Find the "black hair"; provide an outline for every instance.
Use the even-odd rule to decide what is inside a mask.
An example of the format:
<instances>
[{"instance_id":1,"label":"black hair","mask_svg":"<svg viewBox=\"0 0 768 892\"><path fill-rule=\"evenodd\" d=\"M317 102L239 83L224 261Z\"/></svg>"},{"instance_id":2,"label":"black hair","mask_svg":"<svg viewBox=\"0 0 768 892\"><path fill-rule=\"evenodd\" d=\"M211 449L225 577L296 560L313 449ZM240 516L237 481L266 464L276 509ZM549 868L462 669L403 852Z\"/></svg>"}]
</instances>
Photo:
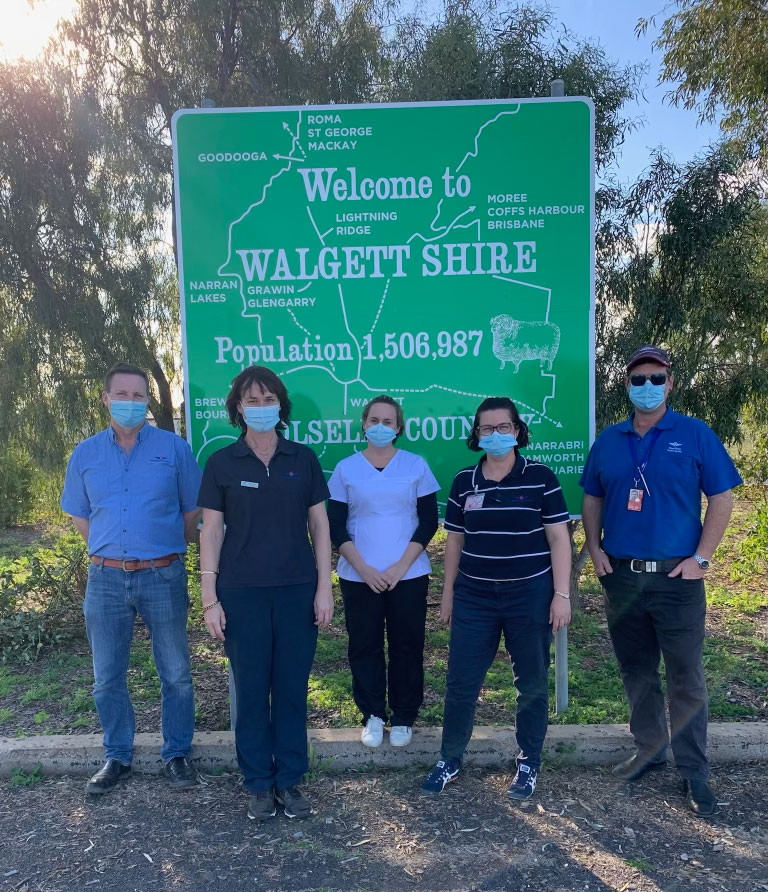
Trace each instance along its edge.
<instances>
[{"instance_id":1,"label":"black hair","mask_svg":"<svg viewBox=\"0 0 768 892\"><path fill-rule=\"evenodd\" d=\"M245 369L233 379L230 391L226 399L225 404L232 426L241 428L244 433L247 429L246 421L238 410L238 403L242 401L242 397L253 385L257 385L262 392L268 391L272 393L278 398L280 406L279 414L280 420L275 429L282 430L286 428L290 419L291 403L285 386L282 381L273 371L266 367L253 364Z\"/></svg>"},{"instance_id":2,"label":"black hair","mask_svg":"<svg viewBox=\"0 0 768 892\"><path fill-rule=\"evenodd\" d=\"M471 433L467 438L467 447L474 451L480 451L478 431L479 420L481 413L492 410L503 409L508 410L512 424L518 427L517 439L518 443L515 452L520 448L525 448L529 442L528 426L521 418L513 401L507 397L488 397L477 408Z\"/></svg>"}]
</instances>

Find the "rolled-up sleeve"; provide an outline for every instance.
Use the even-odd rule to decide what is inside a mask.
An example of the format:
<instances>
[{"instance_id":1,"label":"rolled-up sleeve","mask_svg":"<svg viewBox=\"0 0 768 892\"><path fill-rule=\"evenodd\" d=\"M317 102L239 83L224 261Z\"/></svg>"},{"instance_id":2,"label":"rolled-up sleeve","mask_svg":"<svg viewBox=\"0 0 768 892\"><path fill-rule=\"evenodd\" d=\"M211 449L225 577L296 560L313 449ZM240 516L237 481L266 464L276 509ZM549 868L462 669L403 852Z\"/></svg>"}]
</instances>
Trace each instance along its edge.
<instances>
[{"instance_id":1,"label":"rolled-up sleeve","mask_svg":"<svg viewBox=\"0 0 768 892\"><path fill-rule=\"evenodd\" d=\"M181 440L177 448L178 466L178 483L180 504L182 512L187 513L195 510L198 506L198 497L201 485L202 473L189 445L186 441Z\"/></svg>"},{"instance_id":2,"label":"rolled-up sleeve","mask_svg":"<svg viewBox=\"0 0 768 892\"><path fill-rule=\"evenodd\" d=\"M91 507L80 465L80 449L78 445L73 451L68 462L63 490L60 503L63 511L72 516L88 519L91 513Z\"/></svg>"}]
</instances>

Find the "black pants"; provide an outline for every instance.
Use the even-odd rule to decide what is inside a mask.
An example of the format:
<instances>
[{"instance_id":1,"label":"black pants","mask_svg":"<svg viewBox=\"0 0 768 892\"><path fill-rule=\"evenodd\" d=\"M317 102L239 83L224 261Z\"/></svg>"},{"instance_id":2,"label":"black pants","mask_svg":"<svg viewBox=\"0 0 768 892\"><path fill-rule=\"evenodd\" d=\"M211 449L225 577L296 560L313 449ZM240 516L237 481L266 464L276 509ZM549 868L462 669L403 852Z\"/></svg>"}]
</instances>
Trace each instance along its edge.
<instances>
[{"instance_id":1,"label":"black pants","mask_svg":"<svg viewBox=\"0 0 768 892\"><path fill-rule=\"evenodd\" d=\"M340 583L344 604L346 625L349 637L348 657L353 678L353 695L364 725L372 714L387 722L387 671L384 649L385 626L388 649L388 683L389 705L392 711L391 725L413 726L423 699L424 676L423 663L428 575L400 581L393 590L375 593L365 583L341 579Z\"/></svg>"},{"instance_id":2,"label":"black pants","mask_svg":"<svg viewBox=\"0 0 768 892\"><path fill-rule=\"evenodd\" d=\"M548 675L552 629L549 623L549 612L553 594L553 582L551 572L531 579L513 582L491 582L474 580L459 574L455 582L441 755L443 759L461 761L472 734L477 700L489 669L497 655L502 633L512 665L517 697L515 727L519 751L517 764L524 762L538 771L548 724Z\"/></svg>"},{"instance_id":3,"label":"black pants","mask_svg":"<svg viewBox=\"0 0 768 892\"><path fill-rule=\"evenodd\" d=\"M316 583L274 587L217 589L217 594L226 616L225 649L233 671L237 700L237 715L235 727L236 750L245 788L253 793L275 788L279 790L299 783L308 769L306 722L308 681L317 643L317 628L314 624L314 601Z\"/></svg>"},{"instance_id":4,"label":"black pants","mask_svg":"<svg viewBox=\"0 0 768 892\"><path fill-rule=\"evenodd\" d=\"M604 587L608 625L630 707L630 728L639 751L650 756L664 752L670 741L664 707L664 697L659 670L661 654L665 664L671 728L671 742L676 764L684 779L708 778L707 739L708 699L702 660L706 607L704 581L668 577L665 573L635 573L623 564L601 578Z\"/></svg>"}]
</instances>

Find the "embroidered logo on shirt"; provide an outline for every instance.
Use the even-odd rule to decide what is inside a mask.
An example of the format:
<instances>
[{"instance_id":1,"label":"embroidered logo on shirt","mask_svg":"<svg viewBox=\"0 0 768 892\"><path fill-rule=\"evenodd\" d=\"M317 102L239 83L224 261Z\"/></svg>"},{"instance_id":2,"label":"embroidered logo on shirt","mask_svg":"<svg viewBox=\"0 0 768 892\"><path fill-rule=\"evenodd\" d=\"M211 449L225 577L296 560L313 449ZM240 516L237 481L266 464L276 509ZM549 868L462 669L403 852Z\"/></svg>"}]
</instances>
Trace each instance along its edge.
<instances>
[{"instance_id":1,"label":"embroidered logo on shirt","mask_svg":"<svg viewBox=\"0 0 768 892\"><path fill-rule=\"evenodd\" d=\"M300 474L295 471L287 471L283 473L283 478L294 479L300 479Z\"/></svg>"},{"instance_id":2,"label":"embroidered logo on shirt","mask_svg":"<svg viewBox=\"0 0 768 892\"><path fill-rule=\"evenodd\" d=\"M671 441L668 445L667 451L671 453L682 454L682 444L675 441Z\"/></svg>"}]
</instances>

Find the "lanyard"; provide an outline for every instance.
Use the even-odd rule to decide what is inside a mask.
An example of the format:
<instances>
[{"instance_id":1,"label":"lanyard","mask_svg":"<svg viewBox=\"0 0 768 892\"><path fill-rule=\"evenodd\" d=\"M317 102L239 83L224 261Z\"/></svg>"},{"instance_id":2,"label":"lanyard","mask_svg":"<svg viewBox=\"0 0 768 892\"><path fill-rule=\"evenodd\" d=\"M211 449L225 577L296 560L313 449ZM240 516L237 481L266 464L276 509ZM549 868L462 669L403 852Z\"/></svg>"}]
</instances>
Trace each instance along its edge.
<instances>
[{"instance_id":1,"label":"lanyard","mask_svg":"<svg viewBox=\"0 0 768 892\"><path fill-rule=\"evenodd\" d=\"M629 447L634 469L635 477L634 481L636 487L641 480L650 498L651 494L643 473L646 469L653 449L661 434L661 430L656 428L651 435L648 449L641 465L638 458L634 437L634 433L630 433L628 440Z\"/></svg>"}]
</instances>

